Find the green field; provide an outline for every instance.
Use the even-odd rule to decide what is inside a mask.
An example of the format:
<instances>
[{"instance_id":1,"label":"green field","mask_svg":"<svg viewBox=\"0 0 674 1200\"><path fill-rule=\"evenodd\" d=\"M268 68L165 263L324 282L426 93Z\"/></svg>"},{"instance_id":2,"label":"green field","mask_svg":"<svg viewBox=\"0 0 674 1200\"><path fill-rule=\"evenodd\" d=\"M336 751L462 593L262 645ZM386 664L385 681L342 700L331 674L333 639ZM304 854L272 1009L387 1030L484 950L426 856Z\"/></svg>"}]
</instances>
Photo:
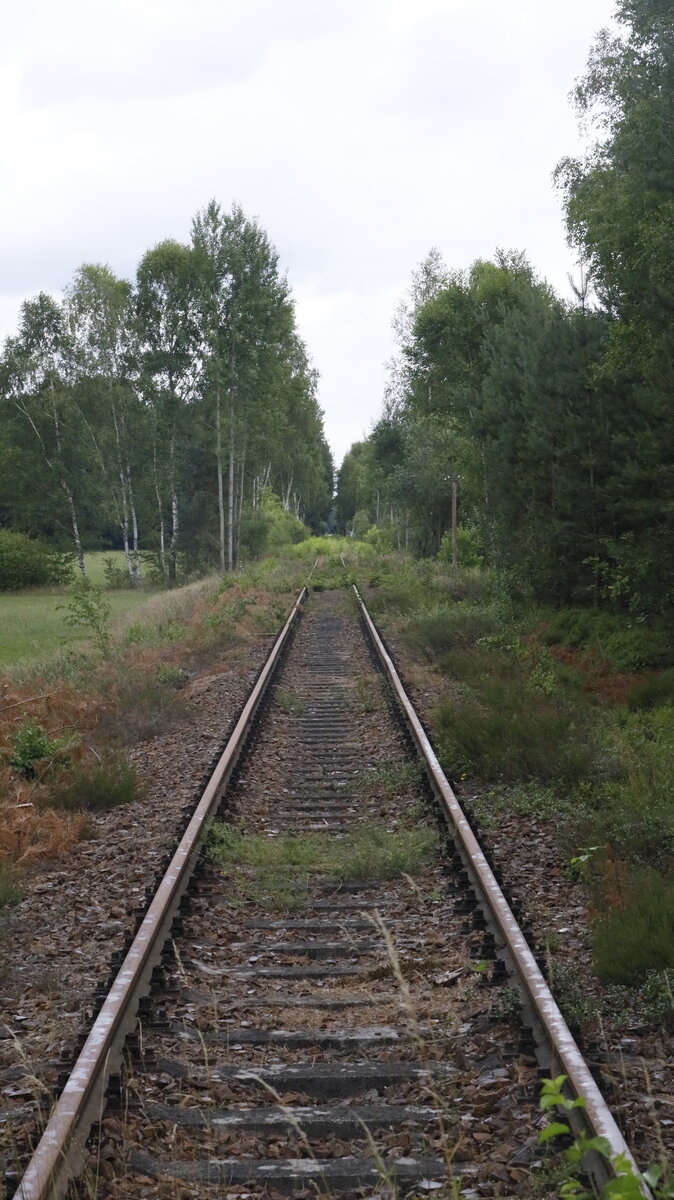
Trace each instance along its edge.
<instances>
[{"instance_id":1,"label":"green field","mask_svg":"<svg viewBox=\"0 0 674 1200\"><path fill-rule=\"evenodd\" d=\"M0 594L0 667L41 657L59 649L66 643L83 640L80 631L69 628L65 621L66 611L57 607L67 605L67 589L53 588ZM107 591L112 610L112 620L144 603L152 592L128 590ZM109 552L88 553L84 559L92 582L104 585L103 558L112 558L117 566L124 566L123 552Z\"/></svg>"}]
</instances>

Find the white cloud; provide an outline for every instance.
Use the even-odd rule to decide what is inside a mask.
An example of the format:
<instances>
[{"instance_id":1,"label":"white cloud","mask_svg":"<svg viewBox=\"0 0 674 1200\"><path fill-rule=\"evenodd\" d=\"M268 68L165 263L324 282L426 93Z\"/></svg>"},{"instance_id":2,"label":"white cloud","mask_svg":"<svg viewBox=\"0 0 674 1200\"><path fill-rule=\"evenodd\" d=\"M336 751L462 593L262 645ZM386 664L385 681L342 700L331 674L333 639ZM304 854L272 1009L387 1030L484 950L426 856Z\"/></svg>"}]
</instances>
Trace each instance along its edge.
<instances>
[{"instance_id":1,"label":"white cloud","mask_svg":"<svg viewBox=\"0 0 674 1200\"><path fill-rule=\"evenodd\" d=\"M367 430L381 403L384 361L391 353L390 321L396 297L431 244L440 247L451 266L464 266L498 246L524 248L535 266L561 289L572 264L550 175L557 160L579 144L566 93L584 67L593 33L610 18L613 0L414 0L156 0L65 0L58 6L34 0L9 12L0 51L0 112L2 119L0 258L0 332L12 332L21 299L43 288L57 292L82 261L102 261L129 277L144 250L164 237L188 238L191 216L214 195L227 207L235 199L260 220L278 248L298 300L298 323L322 376L321 393L328 434L338 455Z\"/></svg>"}]
</instances>

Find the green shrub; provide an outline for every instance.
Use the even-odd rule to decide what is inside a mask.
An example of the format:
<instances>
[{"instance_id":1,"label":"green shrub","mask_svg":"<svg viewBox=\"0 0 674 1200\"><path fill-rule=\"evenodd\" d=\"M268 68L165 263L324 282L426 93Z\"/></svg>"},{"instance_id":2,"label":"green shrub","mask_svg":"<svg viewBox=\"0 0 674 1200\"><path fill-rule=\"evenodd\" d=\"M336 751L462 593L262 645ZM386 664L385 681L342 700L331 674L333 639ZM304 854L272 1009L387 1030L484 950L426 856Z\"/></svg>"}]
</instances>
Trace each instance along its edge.
<instances>
[{"instance_id":1,"label":"green shrub","mask_svg":"<svg viewBox=\"0 0 674 1200\"><path fill-rule=\"evenodd\" d=\"M64 766L69 760L68 750L72 748L73 743L72 739L52 739L34 718L23 723L10 737L12 752L8 760L10 766L18 774L28 779L33 779L43 774L49 767L53 767L57 762Z\"/></svg>"},{"instance_id":2,"label":"green shrub","mask_svg":"<svg viewBox=\"0 0 674 1200\"><path fill-rule=\"evenodd\" d=\"M364 541L375 550L381 553L385 553L393 550L393 541L390 533L386 530L372 524L364 536Z\"/></svg>"},{"instance_id":3,"label":"green shrub","mask_svg":"<svg viewBox=\"0 0 674 1200\"><path fill-rule=\"evenodd\" d=\"M157 667L156 674L157 681L162 684L178 689L182 688L190 680L189 672L183 668L167 664L160 663Z\"/></svg>"},{"instance_id":4,"label":"green shrub","mask_svg":"<svg viewBox=\"0 0 674 1200\"><path fill-rule=\"evenodd\" d=\"M674 860L674 724L671 719L671 709L666 706L648 711L616 713L604 738L605 774L610 776L609 780L584 790L583 801L586 810L587 838L609 844L623 861L669 870Z\"/></svg>"},{"instance_id":5,"label":"green shrub","mask_svg":"<svg viewBox=\"0 0 674 1200\"><path fill-rule=\"evenodd\" d=\"M628 708L633 711L640 709L649 709L657 706L674 704L674 669L670 668L664 672L650 676L633 687L627 698Z\"/></svg>"},{"instance_id":6,"label":"green shrub","mask_svg":"<svg viewBox=\"0 0 674 1200\"><path fill-rule=\"evenodd\" d=\"M370 607L372 612L389 612L398 613L408 616L417 610L422 610L446 600L446 591L438 579L434 564L424 561L412 563L404 559L398 569L394 570L383 579L376 595L372 597Z\"/></svg>"},{"instance_id":7,"label":"green shrub","mask_svg":"<svg viewBox=\"0 0 674 1200\"><path fill-rule=\"evenodd\" d=\"M50 782L48 793L48 804L52 807L67 811L103 812L135 800L137 789L137 778L135 770L120 753L109 753L99 761L78 764L61 773Z\"/></svg>"},{"instance_id":8,"label":"green shrub","mask_svg":"<svg viewBox=\"0 0 674 1200\"><path fill-rule=\"evenodd\" d=\"M73 563L72 556L54 551L41 543L19 532L0 528L0 591L11 591L34 587L65 584L71 580L73 572Z\"/></svg>"},{"instance_id":9,"label":"green shrub","mask_svg":"<svg viewBox=\"0 0 674 1200\"><path fill-rule=\"evenodd\" d=\"M103 558L103 573L107 588L114 590L125 589L131 587L131 578L126 566L120 566L112 557L108 556Z\"/></svg>"},{"instance_id":10,"label":"green shrub","mask_svg":"<svg viewBox=\"0 0 674 1200\"><path fill-rule=\"evenodd\" d=\"M301 543L309 538L311 532L294 513L283 508L280 498L267 488L257 509L247 511L242 518L240 538L240 548L243 558L256 558L268 551L273 551L289 545Z\"/></svg>"},{"instance_id":11,"label":"green shrub","mask_svg":"<svg viewBox=\"0 0 674 1200\"><path fill-rule=\"evenodd\" d=\"M626 673L649 667L662 667L674 665L674 640L665 622L643 623L633 618L596 610L569 608L550 615L541 639L548 644L562 644L581 649L587 649L610 663L614 670Z\"/></svg>"},{"instance_id":12,"label":"green shrub","mask_svg":"<svg viewBox=\"0 0 674 1200\"><path fill-rule=\"evenodd\" d=\"M598 975L605 982L623 984L640 984L648 972L674 968L674 881L664 878L651 869L643 869L632 874L627 884L621 907L611 909L595 922L592 937L593 958Z\"/></svg>"},{"instance_id":13,"label":"green shrub","mask_svg":"<svg viewBox=\"0 0 674 1200\"><path fill-rule=\"evenodd\" d=\"M647 627L640 624L633 627L614 632L605 639L603 649L614 670L623 673L628 673L647 667L663 667L671 665L674 661L674 644L668 631L663 627Z\"/></svg>"},{"instance_id":14,"label":"green shrub","mask_svg":"<svg viewBox=\"0 0 674 1200\"><path fill-rule=\"evenodd\" d=\"M104 595L101 587L97 584L93 584L87 576L80 576L73 584L67 605L57 607L66 609L65 623L74 628L83 630L96 644L104 657L108 658L110 651L110 637L108 626L111 610L110 602Z\"/></svg>"},{"instance_id":15,"label":"green shrub","mask_svg":"<svg viewBox=\"0 0 674 1200\"><path fill-rule=\"evenodd\" d=\"M457 530L457 558L459 566L465 568L478 567L482 565L483 559L479 537L475 531L460 526ZM450 528L443 534L437 556L439 561L445 563L452 563L452 534Z\"/></svg>"},{"instance_id":16,"label":"green shrub","mask_svg":"<svg viewBox=\"0 0 674 1200\"><path fill-rule=\"evenodd\" d=\"M506 679L491 677L480 682L478 695L439 705L433 718L441 759L453 775L470 774L486 781L520 781L530 779L567 785L577 783L593 771L595 753L586 738L588 730L586 720L572 710L563 708L550 698L539 695L534 696L523 687Z\"/></svg>"},{"instance_id":17,"label":"green shrub","mask_svg":"<svg viewBox=\"0 0 674 1200\"><path fill-rule=\"evenodd\" d=\"M473 649L480 639L491 633L495 627L494 613L485 608L440 602L432 607L418 609L410 617L404 628L403 637L407 646L430 660L437 660L447 651Z\"/></svg>"},{"instance_id":18,"label":"green shrub","mask_svg":"<svg viewBox=\"0 0 674 1200\"><path fill-rule=\"evenodd\" d=\"M323 555L334 555L346 549L348 545L347 539L337 539L326 536L310 537L297 544L287 547L285 553L295 558L300 558L309 562Z\"/></svg>"}]
</instances>

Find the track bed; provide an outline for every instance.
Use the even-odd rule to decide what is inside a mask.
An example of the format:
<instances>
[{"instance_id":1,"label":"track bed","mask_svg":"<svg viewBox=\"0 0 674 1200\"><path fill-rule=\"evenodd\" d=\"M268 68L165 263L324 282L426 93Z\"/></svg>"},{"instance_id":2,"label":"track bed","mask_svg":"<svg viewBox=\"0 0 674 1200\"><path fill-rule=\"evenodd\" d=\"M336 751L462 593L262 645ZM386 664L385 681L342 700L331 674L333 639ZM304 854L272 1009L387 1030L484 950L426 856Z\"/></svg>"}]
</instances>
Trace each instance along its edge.
<instances>
[{"instance_id":1,"label":"track bed","mask_svg":"<svg viewBox=\"0 0 674 1200\"><path fill-rule=\"evenodd\" d=\"M122 1070L111 1079L106 1107L91 1132L80 1177L70 1184L68 1195L99 1199L335 1195L346 1197L541 1195L537 1060L517 1001L446 825L436 821L429 789L352 605L341 591L313 594L237 769L222 797L220 815L231 831L219 839L226 852L203 850L126 1048Z\"/></svg>"}]
</instances>

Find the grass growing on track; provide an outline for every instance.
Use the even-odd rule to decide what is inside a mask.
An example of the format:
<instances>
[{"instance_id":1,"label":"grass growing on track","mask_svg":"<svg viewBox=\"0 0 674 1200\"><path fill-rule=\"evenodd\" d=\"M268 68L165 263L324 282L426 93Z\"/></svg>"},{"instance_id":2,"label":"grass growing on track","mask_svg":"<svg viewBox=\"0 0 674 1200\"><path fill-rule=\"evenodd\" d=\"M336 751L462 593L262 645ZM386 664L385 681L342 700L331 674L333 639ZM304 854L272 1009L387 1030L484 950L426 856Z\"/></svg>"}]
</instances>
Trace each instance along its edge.
<instances>
[{"instance_id":1,"label":"grass growing on track","mask_svg":"<svg viewBox=\"0 0 674 1200\"><path fill-rule=\"evenodd\" d=\"M313 876L321 875L344 882L365 882L390 880L405 875L416 877L428 864L437 852L438 838L434 829L427 827L389 831L380 826L368 824L342 836L314 834L273 838L267 835L247 834L229 825L216 822L210 831L210 852L212 857L235 882L235 891L231 899L251 901L264 907L293 906L301 902Z\"/></svg>"}]
</instances>

